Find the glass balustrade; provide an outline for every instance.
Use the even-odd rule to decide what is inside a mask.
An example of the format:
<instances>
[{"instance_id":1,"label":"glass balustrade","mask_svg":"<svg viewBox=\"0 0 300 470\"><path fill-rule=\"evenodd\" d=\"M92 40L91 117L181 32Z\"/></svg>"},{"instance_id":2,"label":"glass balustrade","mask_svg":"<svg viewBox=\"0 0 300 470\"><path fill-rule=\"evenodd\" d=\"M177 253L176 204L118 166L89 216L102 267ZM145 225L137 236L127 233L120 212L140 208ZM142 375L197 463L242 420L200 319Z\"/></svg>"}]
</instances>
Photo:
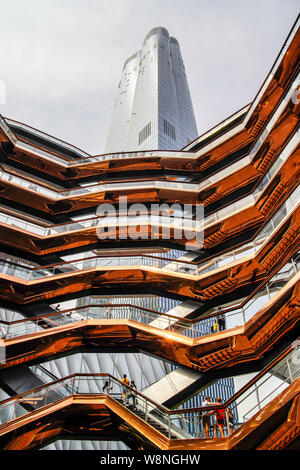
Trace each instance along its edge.
<instances>
[{"instance_id":1,"label":"glass balustrade","mask_svg":"<svg viewBox=\"0 0 300 470\"><path fill-rule=\"evenodd\" d=\"M203 222L191 218L186 214L175 216L169 214L163 215L158 215L158 211L155 210L149 213L139 215L137 219L133 216L125 214L124 217L121 212L111 217L106 215L104 219L101 217L91 217L88 219L81 219L78 221L73 221L68 223L45 227L29 222L23 220L15 216L5 214L0 212L0 223L3 223L7 225L18 227L29 232L35 233L39 235L46 236L81 230L88 228L107 226L111 223L114 227L117 222L120 226L124 225L133 226L147 224L164 226L172 228L200 229L203 228Z\"/></svg>"},{"instance_id":2,"label":"glass balustrade","mask_svg":"<svg viewBox=\"0 0 300 470\"><path fill-rule=\"evenodd\" d=\"M270 73L264 82L261 88L257 94L250 107L247 114L247 118L245 124L250 118L252 114L266 90L270 83L274 78L275 72L279 66L281 61L282 61L287 50L290 45L296 34L300 24L300 20L298 19L295 24L279 54L274 64Z\"/></svg>"},{"instance_id":3,"label":"glass balustrade","mask_svg":"<svg viewBox=\"0 0 300 470\"><path fill-rule=\"evenodd\" d=\"M229 264L248 256L253 256L258 250L261 246L264 240L259 240L259 241L248 243L242 246L224 254L198 265L196 272L198 274L204 274L209 271L216 269L221 268Z\"/></svg>"},{"instance_id":4,"label":"glass balustrade","mask_svg":"<svg viewBox=\"0 0 300 470\"><path fill-rule=\"evenodd\" d=\"M275 161L256 188L253 194L255 201L257 201L265 189L273 179L278 172L291 154L299 144L300 133L300 129L298 129L282 151L277 157Z\"/></svg>"},{"instance_id":5,"label":"glass balustrade","mask_svg":"<svg viewBox=\"0 0 300 470\"><path fill-rule=\"evenodd\" d=\"M81 261L74 261L63 264L42 268L33 268L15 264L10 261L6 261L3 257L0 259L1 273L31 281L47 277L71 274L81 271L100 268L117 268L121 266L139 268L155 268L163 271L176 272L197 276L197 265L189 264L183 261L173 260L143 256L125 256L101 257L87 258Z\"/></svg>"},{"instance_id":6,"label":"glass balustrade","mask_svg":"<svg viewBox=\"0 0 300 470\"><path fill-rule=\"evenodd\" d=\"M239 392L229 400L221 406L221 415L224 419L223 424L218 424L216 410L209 406L200 413L194 410L191 412L187 411L177 415L172 413L171 418L171 422L176 420L192 438L202 438L225 437L230 435L244 424L295 381L300 375L299 346L298 349L293 349L279 361L274 361L275 365L263 373L258 374L245 388L241 393ZM204 413L209 420L208 435L206 433L203 424Z\"/></svg>"},{"instance_id":7,"label":"glass balustrade","mask_svg":"<svg viewBox=\"0 0 300 470\"><path fill-rule=\"evenodd\" d=\"M56 162L60 164L61 166L68 167L68 161L63 159L63 158L56 155L52 152L49 152L40 148L41 147L36 147L18 139L16 143L15 141L15 146L17 150L22 152L24 151L29 153L29 154L37 156L38 158L42 158L51 162L55 161Z\"/></svg>"},{"instance_id":8,"label":"glass balustrade","mask_svg":"<svg viewBox=\"0 0 300 470\"><path fill-rule=\"evenodd\" d=\"M121 182L98 183L69 190L53 190L26 179L12 174L1 169L0 174L0 179L26 188L30 190L58 200L85 194L93 193L103 191L114 191L139 188L148 189L172 189L198 192L198 184L180 182L164 181L155 180L151 181Z\"/></svg>"},{"instance_id":9,"label":"glass balustrade","mask_svg":"<svg viewBox=\"0 0 300 470\"><path fill-rule=\"evenodd\" d=\"M295 84L297 82L299 75L298 76L286 94L284 98L269 121L266 127L264 134L262 134L253 148L250 155L251 160L255 155L262 144L272 129L290 100L295 90ZM244 123L237 126L200 150L196 154L191 152L189 153L185 152L181 154L184 156L189 156L192 158L197 158L202 155L214 149L218 145L219 145L244 128ZM99 156L88 160L95 162L97 157L99 159L98 161L103 159L103 156ZM161 156L165 156L165 152L157 152L155 155L159 157ZM105 157L109 159L114 158L120 158L120 154L115 157L106 155ZM148 152L140 152L143 154L140 156L148 156ZM84 164L86 160L78 161L79 164ZM181 155L177 154L172 156L175 158ZM249 117L249 111L247 117ZM124 155L122 158L126 158Z\"/></svg>"},{"instance_id":10,"label":"glass balustrade","mask_svg":"<svg viewBox=\"0 0 300 470\"><path fill-rule=\"evenodd\" d=\"M291 213L297 205L300 198L300 186L298 186L259 234L256 236L255 240L216 258L212 261L208 261L199 265L177 260L168 260L152 256L120 257L96 257L89 259L58 265L48 268L40 268L30 269L30 267L18 266L10 266L11 260L3 255L1 256L0 263L2 267L2 272L29 280L33 280L39 278L69 273L80 270L89 269L105 266L115 267L120 266L136 266L155 267L160 269L191 274L197 276L201 275L208 271L219 268L236 261L246 256L253 256L263 244L267 243L267 241L283 222ZM6 220L7 222L16 223L14 217L0 214L0 221ZM95 219L88 219L83 223L89 226L94 223ZM32 224L23 222L25 228L31 228ZM76 221L75 225L82 227ZM164 220L164 217L160 218L156 220ZM47 228L47 233L52 230ZM143 218L138 222L142 223ZM62 225L57 227L62 229Z\"/></svg>"},{"instance_id":11,"label":"glass balustrade","mask_svg":"<svg viewBox=\"0 0 300 470\"><path fill-rule=\"evenodd\" d=\"M259 243L261 240L265 239L271 235L283 222L292 212L295 208L295 207L299 206L300 196L300 184L297 187L288 198L282 205L270 220L260 232L259 232L254 241L255 243Z\"/></svg>"},{"instance_id":12,"label":"glass balustrade","mask_svg":"<svg viewBox=\"0 0 300 470\"><path fill-rule=\"evenodd\" d=\"M198 192L200 191L246 166L250 163L250 159L248 156L233 164L221 171L199 183L200 184L174 181L165 181L153 180L125 182L96 183L69 190L59 189L55 190L26 179L26 176L17 176L4 170L0 170L0 179L17 185L52 198L53 199L65 199L70 197L74 197L78 195L87 195L91 193L109 191L114 191L139 188L148 189L170 189L194 192Z\"/></svg>"},{"instance_id":13,"label":"glass balustrade","mask_svg":"<svg viewBox=\"0 0 300 470\"><path fill-rule=\"evenodd\" d=\"M30 129L31 133L39 135L64 147L70 149L78 155L84 155L83 158L70 161L65 159L57 153L53 152L48 152L22 141L16 139L16 138L1 116L0 124L4 130L14 142L18 149L27 151L40 157L59 162L62 166L69 167L79 166L83 164L87 164L99 162L107 160L146 157L166 157L181 158L182 156L194 159L211 150L225 141L235 134L244 127L244 123L240 124L211 143L206 146L197 153L185 151L146 151L90 156L86 153L69 144L60 141L52 136L48 136L40 131L31 128L25 124L12 122L13 124L25 129ZM277 108L274 114L268 123L263 134L258 140L251 152L251 157L255 154L273 127L286 106L295 90L295 84L299 78L297 77L286 94L281 103ZM254 103L246 115L246 122L249 118L250 114L253 110ZM260 97L260 92L256 98L255 104ZM272 77L269 77L264 86L265 86Z\"/></svg>"},{"instance_id":14,"label":"glass balustrade","mask_svg":"<svg viewBox=\"0 0 300 470\"><path fill-rule=\"evenodd\" d=\"M139 225L143 224L160 225L165 225L176 228L181 228L183 227L200 230L209 226L221 220L234 213L254 204L254 196L250 195L212 214L205 217L203 222L192 218L184 217L171 217L170 215L160 216L153 213L146 215L144 219L138 216L137 220L134 216L128 215L124 217L118 214L110 219L109 217L105 217L105 226L108 226L110 221L114 225L122 226L122 224L127 225ZM73 231L104 225L101 217L58 225L46 227L42 227L31 222L26 222L20 218L2 213L0 213L0 223L18 227L24 230L44 236L54 235L55 234Z\"/></svg>"},{"instance_id":15,"label":"glass balustrade","mask_svg":"<svg viewBox=\"0 0 300 470\"><path fill-rule=\"evenodd\" d=\"M168 151L141 151L124 153L108 154L84 157L74 160L67 160L65 156L56 151L47 152L47 151L29 144L18 139L16 146L18 149L28 151L33 154L48 160L56 160L61 166L68 167L75 167L87 164L97 163L103 161L119 159L127 159L147 157L154 158L166 157L179 158L185 157L194 158L195 154L192 152Z\"/></svg>"},{"instance_id":16,"label":"glass balustrade","mask_svg":"<svg viewBox=\"0 0 300 470\"><path fill-rule=\"evenodd\" d=\"M246 256L253 256L261 246L273 233L277 229L279 225L293 210L299 199L300 191L299 185L298 187L275 214L266 226L257 236L254 241L220 256L211 261L208 261L199 265L176 260L164 260L159 258L143 256L129 257L96 257L89 260L76 261L54 266L50 268L36 268L33 270L20 265L14 267L10 266L10 258L6 261L3 254L0 261L3 273L30 280L48 276L70 272L77 270L89 269L104 266L130 266L134 265L139 266L157 267L161 269L174 271L185 272L196 275L202 274L210 270L219 268L238 260ZM92 224L94 219L88 219L85 224ZM15 219L10 216L6 216L9 220ZM1 213L0 215L0 221L3 220ZM30 227L30 224L24 223L25 225Z\"/></svg>"},{"instance_id":17,"label":"glass balustrade","mask_svg":"<svg viewBox=\"0 0 300 470\"><path fill-rule=\"evenodd\" d=\"M255 381L255 383L244 392L240 397L233 401L232 406L236 408L239 418L239 422L237 427L241 425L247 421L283 391L300 376L299 348L294 348L280 361L273 367L269 369L267 373Z\"/></svg>"},{"instance_id":18,"label":"glass balustrade","mask_svg":"<svg viewBox=\"0 0 300 470\"><path fill-rule=\"evenodd\" d=\"M297 254L291 258L291 260L282 268L265 284L241 307L239 305L235 306L234 304L229 307L227 312L224 308L223 312L225 319L225 328L228 329L243 325L255 315L259 310L263 308L265 304L271 300L273 296L281 290L300 270L300 256ZM211 319L212 319L214 315L216 320L221 307L217 307L210 310L208 313Z\"/></svg>"},{"instance_id":19,"label":"glass balustrade","mask_svg":"<svg viewBox=\"0 0 300 470\"><path fill-rule=\"evenodd\" d=\"M189 150L191 148L192 148L197 145L221 131L223 131L223 133L220 137L226 136L227 137L226 127L232 122L236 120L250 108L250 105L248 104L233 115L232 115L228 118L217 125L210 130L200 136L185 147Z\"/></svg>"},{"instance_id":20,"label":"glass balustrade","mask_svg":"<svg viewBox=\"0 0 300 470\"><path fill-rule=\"evenodd\" d=\"M300 375L299 346L292 345L246 385L225 403L216 402L204 407L190 409L170 410L163 406L157 404L138 391L131 388L109 374L76 374L50 383L12 398L0 402L0 423L4 425L31 412L72 395L108 395L112 399L117 401L133 413L137 412L140 419L158 429L163 434L171 439L190 439L228 436L250 419L295 381ZM216 416L221 417L221 422ZM207 425L208 418L208 428L204 429Z\"/></svg>"},{"instance_id":21,"label":"glass balustrade","mask_svg":"<svg viewBox=\"0 0 300 470\"><path fill-rule=\"evenodd\" d=\"M9 138L12 142L16 143L18 139L17 139L15 135L11 130L4 119L3 119L1 115L0 116L0 126L4 132Z\"/></svg>"},{"instance_id":22,"label":"glass balustrade","mask_svg":"<svg viewBox=\"0 0 300 470\"><path fill-rule=\"evenodd\" d=\"M286 160L297 144L299 140L300 130L298 130L275 162L253 194L246 197L204 218L204 227L207 227L218 221L255 203L263 191ZM0 222L23 229L42 236L50 236L56 234L86 229L101 224L100 218L96 218L73 223L59 225L48 227L43 227L33 223L24 221L17 217L0 213ZM145 182L118 183L101 185L103 190L116 189L139 187L144 187L170 188L188 190L195 190L196 185L188 183L169 182L161 181L155 181L145 185ZM41 192L54 198L58 198L61 196L57 192L10 174L4 171L0 171L0 178L10 181L38 192ZM203 229L202 223L197 220L196 227L193 219L189 220L175 217L172 221L172 227L182 229L183 227L199 230ZM78 194L86 193L87 191L94 192L99 190L99 185L93 185L87 189L86 187L63 192L66 197ZM154 213L151 218L139 219L139 223L152 224L166 224L166 217L157 218ZM135 225L134 217L118 217L118 225ZM105 223L109 224L109 218L107 218ZM166 225L170 226L170 219ZM116 225L115 219L111 221Z\"/></svg>"},{"instance_id":23,"label":"glass balustrade","mask_svg":"<svg viewBox=\"0 0 300 470\"><path fill-rule=\"evenodd\" d=\"M115 268L122 266L133 266L136 268L142 267L157 268L169 271L178 271L194 273L196 268L192 263L170 259L144 255L140 256L123 256L101 257L86 258L79 261L66 262L58 265L42 268L33 268L29 266L16 264L8 257L1 255L0 263L1 269L1 273L28 280L34 280L51 276L71 274L75 272L104 267Z\"/></svg>"},{"instance_id":24,"label":"glass balustrade","mask_svg":"<svg viewBox=\"0 0 300 470\"><path fill-rule=\"evenodd\" d=\"M250 158L252 159L257 153L259 149L270 133L276 123L287 106L291 99L294 93L296 84L299 78L300 74L299 73L297 77L277 107L274 113L270 119L254 145L250 152Z\"/></svg>"},{"instance_id":25,"label":"glass balustrade","mask_svg":"<svg viewBox=\"0 0 300 470\"><path fill-rule=\"evenodd\" d=\"M159 189L173 189L187 191L193 191L198 192L226 177L245 166L251 163L252 157L247 156L208 178L198 184L165 181L125 182L117 182L94 184L70 190L66 190L56 191L40 185L2 170L0 173L0 178L39 193L49 196L54 199L64 199L70 197L102 191L114 191L137 188L150 189L156 188ZM255 191L254 196L256 201L260 197L261 193L283 164L296 147L299 141L300 130L298 130L282 151ZM253 157L258 149L250 153Z\"/></svg>"},{"instance_id":26,"label":"glass balustrade","mask_svg":"<svg viewBox=\"0 0 300 470\"><path fill-rule=\"evenodd\" d=\"M31 127L31 126L19 122L11 119L6 118L6 123L7 123L18 129L22 129L30 133L31 134L41 137L45 140L53 143L65 149L70 150L75 153L79 156L83 157L87 157L90 155L89 154L81 150L76 147L50 135Z\"/></svg>"},{"instance_id":27,"label":"glass balustrade","mask_svg":"<svg viewBox=\"0 0 300 470\"><path fill-rule=\"evenodd\" d=\"M1 337L7 339L39 332L81 321L94 319L103 320L130 320L147 325L151 327L196 339L211 334L211 328L222 312L224 323L222 329L226 330L243 325L250 319L271 300L273 296L286 286L289 281L300 271L300 255L295 255L275 275L244 303L233 304L228 308L217 307L207 312L202 319L190 320L131 305L117 305L109 304L102 306L86 306L48 314L34 318L18 320L13 322L0 321L0 327ZM7 311L7 318L13 318L17 312Z\"/></svg>"},{"instance_id":28,"label":"glass balustrade","mask_svg":"<svg viewBox=\"0 0 300 470\"><path fill-rule=\"evenodd\" d=\"M24 230L41 235L46 236L62 233L81 230L81 229L90 228L97 226L101 227L103 224L102 218L91 218L86 220L82 220L65 224L46 227L42 227L33 223L24 221L16 217L2 213L0 213L0 222L13 226L18 227ZM189 226L193 227L198 224L192 219L187 219L168 217L170 216L161 216L161 217L151 214L150 216L146 215L143 219L140 215L138 220L139 224L147 224L151 222L153 224L162 224L166 225L169 220L168 226L174 227ZM105 227L110 223L114 223L116 219L120 225L125 224L136 226L137 224L134 217L128 216L124 216L124 217L117 215L117 219L108 217L105 218Z\"/></svg>"},{"instance_id":29,"label":"glass balustrade","mask_svg":"<svg viewBox=\"0 0 300 470\"><path fill-rule=\"evenodd\" d=\"M0 179L3 181L7 181L11 183L16 184L19 186L24 187L38 193L42 193L43 194L52 197L50 198L55 198L59 197L59 193L57 191L49 189L49 188L39 185L36 183L26 179L22 177L17 176L11 173L7 172L3 170L0 170Z\"/></svg>"}]
</instances>

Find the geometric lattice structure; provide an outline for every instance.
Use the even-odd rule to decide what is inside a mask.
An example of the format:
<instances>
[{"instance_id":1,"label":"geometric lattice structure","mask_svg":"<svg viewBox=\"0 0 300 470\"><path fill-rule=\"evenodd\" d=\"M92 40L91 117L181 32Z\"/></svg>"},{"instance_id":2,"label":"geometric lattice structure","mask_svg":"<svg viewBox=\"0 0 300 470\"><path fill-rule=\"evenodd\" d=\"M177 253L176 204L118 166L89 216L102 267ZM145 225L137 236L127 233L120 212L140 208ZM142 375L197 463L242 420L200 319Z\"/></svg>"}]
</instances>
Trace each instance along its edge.
<instances>
[{"instance_id":1,"label":"geometric lattice structure","mask_svg":"<svg viewBox=\"0 0 300 470\"><path fill-rule=\"evenodd\" d=\"M251 103L181 150L119 153L91 156L72 146L18 122L0 117L1 171L0 178L1 302L0 377L2 400L0 404L0 445L2 449L24 449L43 448L55 440L61 444L70 436L93 441L120 442L132 449L299 449L300 436L299 415L300 377L299 356L300 335L299 296L299 194L299 66L300 32L297 20L264 83ZM141 390L132 390L111 373L78 371L58 379L46 365L80 355L87 363L89 355L126 353L152 356L161 364L170 363L175 366ZM180 405L221 379L240 378L251 372L252 378L222 404L185 408ZM182 220L175 210L167 221L159 215L150 220L149 213L152 203L180 203L191 206L190 220L195 220L199 205L204 206L203 239L197 238L199 226L190 225L189 234L174 235ZM138 298L148 296L170 299L175 303L173 309L151 309L134 302L75 304L81 298ZM130 223L142 236L130 239L120 203L125 195L129 204L144 202L143 218L131 214ZM119 219L108 219L105 231L99 230L103 220L96 208L109 202ZM173 249L185 252L176 259L168 254ZM166 223L170 229L169 239L162 236Z\"/></svg>"}]
</instances>

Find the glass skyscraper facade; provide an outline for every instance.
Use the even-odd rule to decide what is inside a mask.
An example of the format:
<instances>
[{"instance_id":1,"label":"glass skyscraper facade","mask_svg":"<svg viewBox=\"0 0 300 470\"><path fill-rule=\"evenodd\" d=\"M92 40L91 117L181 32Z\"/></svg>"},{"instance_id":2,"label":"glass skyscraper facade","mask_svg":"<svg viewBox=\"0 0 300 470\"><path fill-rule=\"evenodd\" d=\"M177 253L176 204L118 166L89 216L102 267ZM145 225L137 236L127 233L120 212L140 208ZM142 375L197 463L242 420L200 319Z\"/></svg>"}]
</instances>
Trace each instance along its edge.
<instances>
[{"instance_id":1,"label":"glass skyscraper facade","mask_svg":"<svg viewBox=\"0 0 300 470\"><path fill-rule=\"evenodd\" d=\"M181 149L198 136L197 128L189 86L179 44L176 38L170 36L168 31L162 27L157 27L150 30L144 40L142 49L128 58L124 64L119 84L110 127L105 148L105 153L133 151L148 149L171 150ZM101 299L101 302L131 303L162 312L170 312L176 315L176 307L182 303L169 298L157 297L149 297L133 299L123 297L116 300ZM224 400L235 393L233 379L221 380L207 391L215 399L219 396ZM199 406L199 401L204 401L206 393L189 399L184 406L188 407ZM176 259L181 259L189 252L174 250L170 251L161 255ZM173 366L166 365L166 371L175 370ZM206 329L209 333L212 322L208 321ZM129 355L127 360L134 361L133 356ZM170 375L169 385L172 386L172 380ZM84 298L82 305L88 300ZM155 360L152 359L154 369Z\"/></svg>"}]
</instances>

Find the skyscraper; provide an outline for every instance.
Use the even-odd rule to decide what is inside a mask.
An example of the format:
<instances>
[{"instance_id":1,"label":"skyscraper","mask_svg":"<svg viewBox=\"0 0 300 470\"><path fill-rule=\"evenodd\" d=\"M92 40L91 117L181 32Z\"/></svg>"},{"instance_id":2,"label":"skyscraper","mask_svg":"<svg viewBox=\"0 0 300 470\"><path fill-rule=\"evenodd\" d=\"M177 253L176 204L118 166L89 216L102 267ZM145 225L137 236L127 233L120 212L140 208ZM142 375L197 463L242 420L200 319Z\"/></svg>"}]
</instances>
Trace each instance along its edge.
<instances>
[{"instance_id":1,"label":"skyscraper","mask_svg":"<svg viewBox=\"0 0 300 470\"><path fill-rule=\"evenodd\" d=\"M181 148L198 136L196 123L184 65L181 54L179 43L174 37L170 37L168 31L161 27L155 27L146 36L141 50L129 57L124 64L120 81L105 149L106 153L141 150L164 149L175 150Z\"/></svg>"},{"instance_id":2,"label":"skyscraper","mask_svg":"<svg viewBox=\"0 0 300 470\"><path fill-rule=\"evenodd\" d=\"M131 56L125 61L122 72L105 149L105 153L132 151L145 149L152 150L156 149L165 150L181 149L198 136L198 132L185 70L178 41L169 35L168 31L162 27L157 27L150 30L146 36L141 50ZM170 312L176 315L182 307L192 310L196 307L167 298L151 296L132 300L134 304L163 312ZM207 390L215 399L219 394L223 398L230 396L234 393L233 379L221 380L216 385L215 389ZM170 250L168 254L161 254L175 259L186 257L192 260L192 255L184 251ZM186 401L185 406L195 406L205 399L203 394ZM168 371L170 366L165 363L166 373L169 378L169 384L176 388ZM156 361L151 358L150 362L154 372L158 367ZM116 302L132 303L131 299L123 297ZM127 354L127 362L132 364L134 357ZM77 305L84 305L88 299L81 299ZM97 302L109 302L109 299L97 299ZM210 328L209 322L206 328Z\"/></svg>"},{"instance_id":3,"label":"skyscraper","mask_svg":"<svg viewBox=\"0 0 300 470\"><path fill-rule=\"evenodd\" d=\"M91 155L25 124L0 116L1 195L0 224L0 449L70 448L74 437L83 441L73 444L75 448L156 450L249 449L300 449L300 429L297 422L300 389L299 332L300 262L299 258L300 218L299 154L300 150L299 101L295 95L299 84L300 19L298 19L255 100L189 144L184 150L111 155ZM163 247L163 239L117 239L122 222L112 222L108 229L112 238L101 238L97 230L100 217L96 217L99 201L116 205L125 194L131 202L166 203L183 200L195 208L200 202L205 206L204 241L200 251L182 253L168 247L184 250L186 240L173 234ZM227 421L216 431L214 419L207 420L201 406L203 394L185 403L200 390L214 400L221 395ZM124 403L124 383L120 380L124 372L137 383L136 398ZM143 219L139 224L145 234L152 225ZM242 388L235 393L231 390L234 377ZM226 437L218 440L215 432L224 429ZM166 361L177 369L167 370ZM230 427L230 412L236 413ZM250 381L244 375L257 374ZM204 410L216 412L215 405ZM155 308L147 308L151 300Z\"/></svg>"},{"instance_id":4,"label":"skyscraper","mask_svg":"<svg viewBox=\"0 0 300 470\"><path fill-rule=\"evenodd\" d=\"M198 135L196 123L186 75L178 41L169 35L168 31L160 26L150 30L144 40L142 49L129 57L124 64L114 106L113 114L105 148L105 152L122 152L140 149L180 149ZM181 303L172 299L155 296L144 296L139 298L123 297L113 300L108 298L94 299L98 304L107 302L132 304L163 312L170 311ZM155 358L149 358L149 362L153 371L150 381L143 377L141 384L148 384L161 378L161 366ZM125 354L124 357L130 367L134 368L134 364L138 362L138 354ZM185 251L171 250L161 255L175 258L184 255ZM165 375L170 371L170 366L165 362ZM88 299L81 299L77 305L83 305Z\"/></svg>"}]
</instances>

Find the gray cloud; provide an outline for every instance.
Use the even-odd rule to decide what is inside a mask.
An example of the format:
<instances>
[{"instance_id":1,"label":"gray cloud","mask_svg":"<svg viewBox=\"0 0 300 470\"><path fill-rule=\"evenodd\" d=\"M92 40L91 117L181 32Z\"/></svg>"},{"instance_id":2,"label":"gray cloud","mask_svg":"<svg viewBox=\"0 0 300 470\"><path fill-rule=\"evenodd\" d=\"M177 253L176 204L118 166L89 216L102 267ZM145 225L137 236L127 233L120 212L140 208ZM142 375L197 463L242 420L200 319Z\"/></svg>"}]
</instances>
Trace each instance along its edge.
<instances>
[{"instance_id":1,"label":"gray cloud","mask_svg":"<svg viewBox=\"0 0 300 470\"><path fill-rule=\"evenodd\" d=\"M140 48L147 32L154 26L164 26L179 40L187 73L200 134L252 100L272 65L298 13L298 2L293 0L207 0L29 0L13 0L9 2L0 0L1 21L0 40L2 52L0 56L0 79L6 81L7 103L0 106L0 114L26 123L56 136L92 153L102 153L122 67L126 58Z\"/></svg>"}]
</instances>

